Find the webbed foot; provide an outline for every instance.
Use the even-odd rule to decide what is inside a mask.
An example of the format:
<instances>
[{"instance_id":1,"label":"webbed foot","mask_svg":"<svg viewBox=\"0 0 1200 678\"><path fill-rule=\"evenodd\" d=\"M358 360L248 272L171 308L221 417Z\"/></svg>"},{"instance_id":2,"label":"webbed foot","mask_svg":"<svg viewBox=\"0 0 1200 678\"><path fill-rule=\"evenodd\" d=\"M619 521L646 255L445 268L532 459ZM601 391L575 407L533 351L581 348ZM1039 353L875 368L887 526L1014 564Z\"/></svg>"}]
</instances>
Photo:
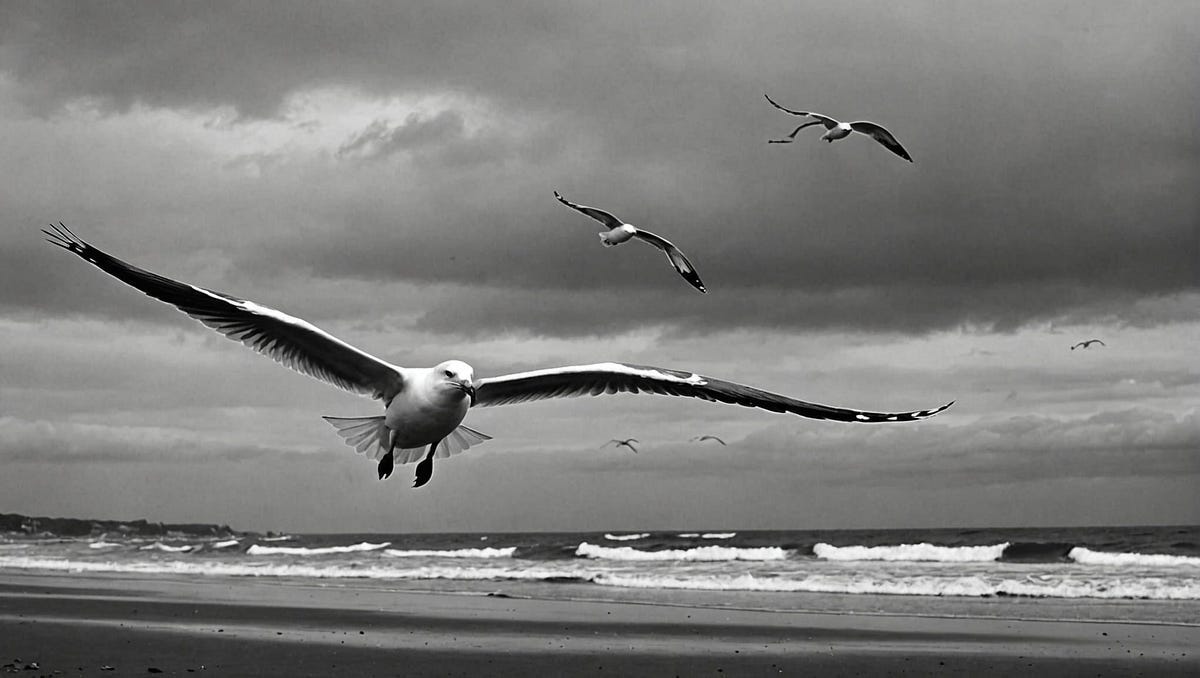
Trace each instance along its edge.
<instances>
[{"instance_id":1,"label":"webbed foot","mask_svg":"<svg viewBox=\"0 0 1200 678\"><path fill-rule=\"evenodd\" d=\"M387 478L392 474L394 467L394 456L392 452L389 452L379 461L378 468L379 479L382 480Z\"/></svg>"},{"instance_id":2,"label":"webbed foot","mask_svg":"<svg viewBox=\"0 0 1200 678\"><path fill-rule=\"evenodd\" d=\"M430 445L428 453L422 461L417 464L413 488L424 486L431 478L433 471L433 462L434 454L441 441L439 440Z\"/></svg>"}]
</instances>

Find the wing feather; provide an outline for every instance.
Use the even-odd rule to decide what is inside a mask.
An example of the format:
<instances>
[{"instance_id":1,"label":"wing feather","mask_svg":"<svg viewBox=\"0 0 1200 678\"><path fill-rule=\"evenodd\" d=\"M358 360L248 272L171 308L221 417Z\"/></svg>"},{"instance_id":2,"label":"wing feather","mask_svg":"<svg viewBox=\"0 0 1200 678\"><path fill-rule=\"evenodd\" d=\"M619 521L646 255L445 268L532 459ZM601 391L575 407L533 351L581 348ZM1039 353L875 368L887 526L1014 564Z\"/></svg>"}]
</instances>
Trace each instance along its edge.
<instances>
[{"instance_id":1,"label":"wing feather","mask_svg":"<svg viewBox=\"0 0 1200 678\"><path fill-rule=\"evenodd\" d=\"M135 267L88 244L64 228L53 227L56 232L43 231L55 239L50 242L71 252L105 272L151 297L169 304L229 338L239 342L289 368L351 392L389 401L404 386L401 368L381 360L338 339L304 320L253 302L178 281Z\"/></svg>"},{"instance_id":2,"label":"wing feather","mask_svg":"<svg viewBox=\"0 0 1200 678\"><path fill-rule=\"evenodd\" d=\"M915 421L932 416L951 406L952 402L935 409L894 413L874 412L834 407L803 401L744 385L685 372L654 367L619 363L600 363L591 365L569 366L481 379L476 382L476 406L493 406L556 398L609 393L644 393L693 398L763 409L779 413L789 413L815 419L869 423Z\"/></svg>"},{"instance_id":3,"label":"wing feather","mask_svg":"<svg viewBox=\"0 0 1200 678\"><path fill-rule=\"evenodd\" d=\"M884 127L875 123L867 121L857 121L850 123L851 130L867 135L871 137L897 155L913 163L913 161L910 155L907 151L893 135Z\"/></svg>"},{"instance_id":4,"label":"wing feather","mask_svg":"<svg viewBox=\"0 0 1200 678\"><path fill-rule=\"evenodd\" d=\"M568 201L555 190L554 195L561 203L586 215L600 222L609 228L610 230L622 226L623 222L613 215L605 211L595 208L581 205Z\"/></svg>"},{"instance_id":5,"label":"wing feather","mask_svg":"<svg viewBox=\"0 0 1200 678\"><path fill-rule=\"evenodd\" d=\"M676 271L690 284L701 292L706 293L707 291L693 265L680 249L668 240L651 232L641 229L636 229L634 236L652 245L665 253L669 261Z\"/></svg>"},{"instance_id":6,"label":"wing feather","mask_svg":"<svg viewBox=\"0 0 1200 678\"><path fill-rule=\"evenodd\" d=\"M838 125L839 121L824 115L808 111L798 111L786 108L779 104L769 97L769 95L764 94L765 98L776 108L789 114L796 116L816 118L827 129L832 129ZM798 132L802 127L796 130L791 136Z\"/></svg>"}]
</instances>

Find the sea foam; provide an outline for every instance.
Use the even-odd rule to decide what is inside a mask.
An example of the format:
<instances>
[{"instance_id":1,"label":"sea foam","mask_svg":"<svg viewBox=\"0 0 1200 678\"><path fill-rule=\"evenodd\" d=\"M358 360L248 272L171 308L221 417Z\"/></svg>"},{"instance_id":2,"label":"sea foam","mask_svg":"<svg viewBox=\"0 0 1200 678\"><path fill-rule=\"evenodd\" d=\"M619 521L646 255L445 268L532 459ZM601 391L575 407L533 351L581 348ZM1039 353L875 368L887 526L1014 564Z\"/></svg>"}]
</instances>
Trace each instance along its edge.
<instances>
[{"instance_id":1,"label":"sea foam","mask_svg":"<svg viewBox=\"0 0 1200 678\"><path fill-rule=\"evenodd\" d=\"M379 550L390 546L391 542L376 543L363 542L345 546L315 547L284 547L253 545L246 552L251 555L299 555L303 556L358 552Z\"/></svg>"},{"instance_id":2,"label":"sea foam","mask_svg":"<svg viewBox=\"0 0 1200 678\"><path fill-rule=\"evenodd\" d=\"M497 558L511 558L516 550L516 547L504 547L502 548L460 549L454 550L416 550L384 549L383 554L389 557L397 558L412 557L472 558L486 559Z\"/></svg>"},{"instance_id":3,"label":"sea foam","mask_svg":"<svg viewBox=\"0 0 1200 678\"><path fill-rule=\"evenodd\" d=\"M630 547L607 547L581 542L574 553L578 557L600 559L633 561L668 561L673 560L696 561L760 561L783 560L788 557L788 551L779 547L741 548L714 546L707 546L688 549L676 549L651 551L641 550Z\"/></svg>"},{"instance_id":4,"label":"sea foam","mask_svg":"<svg viewBox=\"0 0 1200 678\"><path fill-rule=\"evenodd\" d=\"M816 544L813 548L814 554L821 559L837 561L926 561L949 562L982 562L998 560L1009 544L1005 543L992 545L951 547L934 545L927 543L894 545L888 546L852 546L838 547L823 543Z\"/></svg>"},{"instance_id":5,"label":"sea foam","mask_svg":"<svg viewBox=\"0 0 1200 678\"><path fill-rule=\"evenodd\" d=\"M605 539L616 541L630 541L643 539L650 536L650 533L624 534L622 535L607 533L604 535Z\"/></svg>"},{"instance_id":6,"label":"sea foam","mask_svg":"<svg viewBox=\"0 0 1200 678\"><path fill-rule=\"evenodd\" d=\"M1095 551L1082 547L1076 547L1069 550L1068 557L1076 562L1081 564L1162 567L1200 567L1200 558L1194 557L1163 554L1119 553Z\"/></svg>"}]
</instances>

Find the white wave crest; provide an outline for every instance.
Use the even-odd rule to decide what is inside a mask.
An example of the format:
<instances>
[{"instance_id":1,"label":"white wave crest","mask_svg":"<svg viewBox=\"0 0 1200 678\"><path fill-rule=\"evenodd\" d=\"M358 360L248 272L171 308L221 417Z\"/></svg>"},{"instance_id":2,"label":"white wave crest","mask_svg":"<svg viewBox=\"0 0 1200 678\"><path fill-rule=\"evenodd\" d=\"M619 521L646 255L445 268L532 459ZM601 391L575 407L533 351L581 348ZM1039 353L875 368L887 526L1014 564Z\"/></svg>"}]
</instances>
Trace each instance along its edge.
<instances>
[{"instance_id":1,"label":"white wave crest","mask_svg":"<svg viewBox=\"0 0 1200 678\"><path fill-rule=\"evenodd\" d=\"M938 596L986 597L1002 595L1053 598L1157 599L1193 600L1200 599L1200 582L1193 580L1173 580L1158 578L1146 578L1097 582L1093 581L1063 580L1045 583L1007 579L992 581L976 576L942 577L916 577L887 580L840 576L815 575L798 579L767 577L756 577L751 574L734 575L668 576L611 573L602 573L593 578L595 584L631 588L677 589L720 591L798 592Z\"/></svg>"},{"instance_id":2,"label":"white wave crest","mask_svg":"<svg viewBox=\"0 0 1200 678\"><path fill-rule=\"evenodd\" d=\"M581 568L563 567L529 568L525 567L465 567L425 566L413 568L402 568L383 565L331 565L300 563L232 562L176 559L157 561L81 561L53 558L24 558L0 556L0 568L89 573L181 574L206 576L305 577L317 579L456 580L492 580L543 581L575 577L583 582L589 580L594 574Z\"/></svg>"},{"instance_id":3,"label":"white wave crest","mask_svg":"<svg viewBox=\"0 0 1200 678\"><path fill-rule=\"evenodd\" d=\"M190 545L173 546L159 542L155 542L145 546L139 547L139 550L155 550L167 552L187 552L193 550L196 546Z\"/></svg>"},{"instance_id":4,"label":"white wave crest","mask_svg":"<svg viewBox=\"0 0 1200 678\"><path fill-rule=\"evenodd\" d=\"M102 541L98 541L89 543L89 548L94 549L98 549L118 547L121 545L116 543Z\"/></svg>"},{"instance_id":5,"label":"white wave crest","mask_svg":"<svg viewBox=\"0 0 1200 678\"><path fill-rule=\"evenodd\" d=\"M576 549L575 556L599 559L633 561L664 561L673 560L696 561L761 561L784 560L789 555L786 550L778 547L740 548L717 546L707 546L688 549L681 549L650 551L640 550L630 547L606 547L582 542Z\"/></svg>"},{"instance_id":6,"label":"white wave crest","mask_svg":"<svg viewBox=\"0 0 1200 678\"><path fill-rule=\"evenodd\" d=\"M684 538L694 538L699 537L699 533L681 533L677 535L677 537Z\"/></svg>"},{"instance_id":7,"label":"white wave crest","mask_svg":"<svg viewBox=\"0 0 1200 678\"><path fill-rule=\"evenodd\" d=\"M1080 564L1116 565L1131 566L1168 567L1182 566L1200 567L1200 557L1196 557L1160 554L1124 553L1095 551L1082 547L1074 547L1068 554L1069 558Z\"/></svg>"},{"instance_id":8,"label":"white wave crest","mask_svg":"<svg viewBox=\"0 0 1200 678\"><path fill-rule=\"evenodd\" d=\"M236 538L232 540L227 540L215 542L211 545L213 549L222 549L231 547L236 545L240 543Z\"/></svg>"},{"instance_id":9,"label":"white wave crest","mask_svg":"<svg viewBox=\"0 0 1200 678\"><path fill-rule=\"evenodd\" d=\"M650 536L650 533L625 534L621 535L607 533L603 536L608 540L617 541L627 541L643 539Z\"/></svg>"},{"instance_id":10,"label":"white wave crest","mask_svg":"<svg viewBox=\"0 0 1200 678\"><path fill-rule=\"evenodd\" d=\"M384 555L395 558L414 557L472 558L486 559L493 558L511 558L517 548L513 547L447 550L410 550L388 549L384 550Z\"/></svg>"},{"instance_id":11,"label":"white wave crest","mask_svg":"<svg viewBox=\"0 0 1200 678\"><path fill-rule=\"evenodd\" d=\"M724 532L722 533L704 533L699 536L704 539L719 539L721 540L733 538L738 533L734 532Z\"/></svg>"},{"instance_id":12,"label":"white wave crest","mask_svg":"<svg viewBox=\"0 0 1200 678\"><path fill-rule=\"evenodd\" d=\"M1009 545L1008 542L994 545L951 547L934 545L927 543L894 545L888 546L854 546L838 547L823 543L816 544L813 548L814 554L820 559L839 561L927 561L950 562L983 562L997 560Z\"/></svg>"},{"instance_id":13,"label":"white wave crest","mask_svg":"<svg viewBox=\"0 0 1200 678\"><path fill-rule=\"evenodd\" d=\"M316 547L282 547L253 545L246 551L250 555L301 555L305 556L370 551L386 548L391 542L376 543L362 542L356 544L344 546Z\"/></svg>"}]
</instances>

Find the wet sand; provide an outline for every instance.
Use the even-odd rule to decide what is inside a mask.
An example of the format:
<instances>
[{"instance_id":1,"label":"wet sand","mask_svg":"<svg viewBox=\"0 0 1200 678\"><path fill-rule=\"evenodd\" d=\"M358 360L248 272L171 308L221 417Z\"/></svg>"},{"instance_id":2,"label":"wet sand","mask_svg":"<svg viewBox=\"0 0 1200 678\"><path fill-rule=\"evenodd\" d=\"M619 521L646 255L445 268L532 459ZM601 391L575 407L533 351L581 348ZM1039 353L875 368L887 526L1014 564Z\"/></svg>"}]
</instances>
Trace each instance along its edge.
<instances>
[{"instance_id":1,"label":"wet sand","mask_svg":"<svg viewBox=\"0 0 1200 678\"><path fill-rule=\"evenodd\" d=\"M0 579L0 670L26 675L111 676L179 675L240 676L604 676L801 676L955 675L1170 676L1200 675L1200 625L945 618L922 616L780 612L613 602L547 600L313 585L309 583L217 578L189 579L5 573Z\"/></svg>"}]
</instances>

